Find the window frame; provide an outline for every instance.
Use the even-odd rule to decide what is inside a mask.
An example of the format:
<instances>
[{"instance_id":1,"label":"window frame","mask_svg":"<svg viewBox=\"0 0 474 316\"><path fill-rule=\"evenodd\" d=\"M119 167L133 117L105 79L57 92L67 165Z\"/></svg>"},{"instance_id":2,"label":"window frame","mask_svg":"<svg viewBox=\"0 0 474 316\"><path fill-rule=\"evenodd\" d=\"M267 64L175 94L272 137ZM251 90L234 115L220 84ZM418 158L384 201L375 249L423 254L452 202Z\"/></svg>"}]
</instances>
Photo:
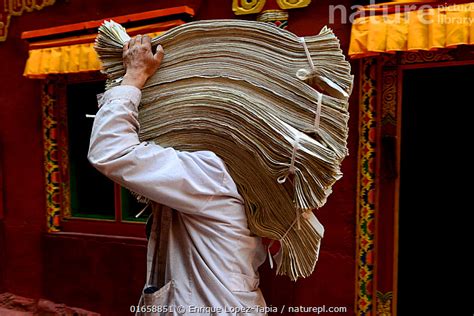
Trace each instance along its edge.
<instances>
[{"instance_id":1,"label":"window frame","mask_svg":"<svg viewBox=\"0 0 474 316\"><path fill-rule=\"evenodd\" d=\"M42 83L42 113L46 196L47 224L49 232L68 232L135 237L145 237L145 222L122 219L123 215L122 208L122 190L119 184L114 183L114 219L101 219L73 216L71 209L71 198L69 154L67 87L71 84L77 84L91 82L103 81L107 78L98 71L60 75L49 75Z\"/></svg>"},{"instance_id":2,"label":"window frame","mask_svg":"<svg viewBox=\"0 0 474 316\"><path fill-rule=\"evenodd\" d=\"M0 221L3 220L4 216L4 208L3 197L4 191L3 172L3 162L1 156L0 158ZM2 144L0 142L0 152L2 152L3 148Z\"/></svg>"},{"instance_id":3,"label":"window frame","mask_svg":"<svg viewBox=\"0 0 474 316\"><path fill-rule=\"evenodd\" d=\"M50 63L56 65L57 59L62 57L50 55L39 69L29 69L28 65L31 55L31 51L93 42L98 29L105 19L94 20L23 32L20 38L28 42L30 51L24 74L28 78L41 79L41 98L44 175L46 208L46 228L49 233L65 231L70 232L117 235L121 237L132 237L136 236L144 238L144 222L130 220L122 220L122 205L116 202L121 202L120 187L114 187L115 213L115 220L84 218L73 217L71 213L69 165L68 153L67 116L67 84L101 80L106 79L94 65L90 68L95 70L87 71L77 69L76 64L57 67L50 67ZM183 5L112 17L109 18L125 26L129 35L161 33L192 20L195 14L195 8ZM31 65L37 65L38 59Z\"/></svg>"}]
</instances>

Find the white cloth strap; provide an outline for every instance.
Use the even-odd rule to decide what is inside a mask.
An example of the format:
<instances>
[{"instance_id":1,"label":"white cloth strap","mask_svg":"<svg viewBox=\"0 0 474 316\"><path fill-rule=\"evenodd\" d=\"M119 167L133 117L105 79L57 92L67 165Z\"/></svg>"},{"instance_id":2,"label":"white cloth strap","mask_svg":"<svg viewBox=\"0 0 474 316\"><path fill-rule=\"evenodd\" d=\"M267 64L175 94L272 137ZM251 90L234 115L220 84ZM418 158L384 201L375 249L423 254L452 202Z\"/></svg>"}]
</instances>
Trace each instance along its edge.
<instances>
[{"instance_id":1,"label":"white cloth strap","mask_svg":"<svg viewBox=\"0 0 474 316\"><path fill-rule=\"evenodd\" d=\"M320 119L321 108L322 102L322 93L319 93L318 96L317 106L314 124L315 133L319 131ZM304 37L300 37L299 39L303 46L306 56L311 68L312 72L316 72L316 68L314 63L312 59Z\"/></svg>"},{"instance_id":2,"label":"white cloth strap","mask_svg":"<svg viewBox=\"0 0 474 316\"><path fill-rule=\"evenodd\" d=\"M278 183L281 184L285 183L287 179L290 174L295 174L296 169L295 168L295 163L296 153L298 148L299 140L299 136L296 136L294 141L291 159L288 171L284 176L280 176L277 180Z\"/></svg>"},{"instance_id":3,"label":"white cloth strap","mask_svg":"<svg viewBox=\"0 0 474 316\"><path fill-rule=\"evenodd\" d=\"M298 224L298 230L300 230L301 229L300 224L300 218L302 215L304 219L308 219L309 217L307 213L305 213L309 211L307 211L300 213L299 214L297 210L297 214L291 225L289 227L281 237L281 238L277 240L281 243L288 234L295 224ZM270 250L271 246L274 244L275 240L272 240L267 247L267 253L269 260L270 268L273 269L273 259Z\"/></svg>"},{"instance_id":4,"label":"white cloth strap","mask_svg":"<svg viewBox=\"0 0 474 316\"><path fill-rule=\"evenodd\" d=\"M314 71L316 70L316 68L311 57L310 53L305 40L304 37L300 37L299 39L302 44L307 58L311 67L311 70Z\"/></svg>"},{"instance_id":5,"label":"white cloth strap","mask_svg":"<svg viewBox=\"0 0 474 316\"><path fill-rule=\"evenodd\" d=\"M319 131L320 125L320 120L322 101L322 93L318 93L318 96L317 105L315 117L314 124L314 129L316 133Z\"/></svg>"}]
</instances>

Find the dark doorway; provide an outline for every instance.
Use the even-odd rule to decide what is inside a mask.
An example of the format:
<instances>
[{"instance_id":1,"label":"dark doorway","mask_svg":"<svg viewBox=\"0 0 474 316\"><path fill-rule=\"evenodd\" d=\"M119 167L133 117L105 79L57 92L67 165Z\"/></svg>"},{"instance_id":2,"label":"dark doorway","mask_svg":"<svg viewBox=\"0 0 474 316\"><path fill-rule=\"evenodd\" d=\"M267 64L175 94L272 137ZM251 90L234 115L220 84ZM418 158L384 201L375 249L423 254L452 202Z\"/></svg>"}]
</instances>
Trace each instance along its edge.
<instances>
[{"instance_id":1,"label":"dark doorway","mask_svg":"<svg viewBox=\"0 0 474 316\"><path fill-rule=\"evenodd\" d=\"M466 231L465 224L472 211L472 198L463 189L461 183L473 181L467 173L472 158L468 155L472 142L471 137L474 124L470 115L474 101L474 65L459 66L404 70L403 77L401 155L400 184L399 235L398 311L398 315L427 315L429 311L441 315L459 315L456 310L468 311L472 315L473 298L471 272L473 268L471 264L473 226Z\"/></svg>"}]
</instances>

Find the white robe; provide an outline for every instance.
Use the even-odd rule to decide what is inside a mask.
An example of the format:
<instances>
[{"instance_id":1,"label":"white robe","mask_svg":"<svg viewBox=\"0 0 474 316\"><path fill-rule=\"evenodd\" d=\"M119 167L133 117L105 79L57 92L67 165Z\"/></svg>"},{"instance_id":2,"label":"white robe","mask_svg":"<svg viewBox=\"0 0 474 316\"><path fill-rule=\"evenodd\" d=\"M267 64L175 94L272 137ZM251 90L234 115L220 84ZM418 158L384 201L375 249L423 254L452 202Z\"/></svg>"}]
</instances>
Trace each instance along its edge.
<instances>
[{"instance_id":1,"label":"white robe","mask_svg":"<svg viewBox=\"0 0 474 316\"><path fill-rule=\"evenodd\" d=\"M265 259L265 252L260 239L249 232L242 199L222 160L210 151L186 152L163 147L150 142L140 142L137 134L139 129L137 108L141 97L141 91L133 86L118 86L106 92L100 102L101 107L96 116L92 132L88 157L93 166L114 181L145 197L174 209L169 237L166 274L165 278L167 285L155 293L156 299L154 304L160 304L172 311L163 314L208 315L263 314L265 302L258 287L259 279L257 269Z\"/></svg>"}]
</instances>

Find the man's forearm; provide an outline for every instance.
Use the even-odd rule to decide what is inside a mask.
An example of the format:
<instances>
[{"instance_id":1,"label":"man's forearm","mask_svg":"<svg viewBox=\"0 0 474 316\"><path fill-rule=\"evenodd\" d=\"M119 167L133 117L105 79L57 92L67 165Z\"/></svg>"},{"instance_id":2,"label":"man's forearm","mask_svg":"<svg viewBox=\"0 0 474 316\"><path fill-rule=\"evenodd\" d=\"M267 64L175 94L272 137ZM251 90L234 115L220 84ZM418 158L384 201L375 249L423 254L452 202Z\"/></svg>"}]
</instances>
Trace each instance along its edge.
<instances>
[{"instance_id":1,"label":"man's forearm","mask_svg":"<svg viewBox=\"0 0 474 316\"><path fill-rule=\"evenodd\" d=\"M124 156L140 143L138 136L138 132L139 124L137 118L137 107L140 101L141 95L141 91L133 86L126 86L122 86L113 88L105 93L101 102L101 107L96 116L92 130L88 157L91 163L101 172L109 176L113 176L112 171L116 169L115 166L117 159Z\"/></svg>"},{"instance_id":2,"label":"man's forearm","mask_svg":"<svg viewBox=\"0 0 474 316\"><path fill-rule=\"evenodd\" d=\"M222 162L214 154L207 152L192 153L176 151L172 148L164 148L154 143L140 142L138 136L139 126L136 109L140 99L140 90L131 86L120 86L107 91L103 98L103 105L96 116L92 132L88 158L92 165L102 173L119 184L149 199L181 211L191 213L198 213L209 199L220 192L227 192L228 188L222 186L225 174L225 168Z\"/></svg>"},{"instance_id":3,"label":"man's forearm","mask_svg":"<svg viewBox=\"0 0 474 316\"><path fill-rule=\"evenodd\" d=\"M233 183L226 171L224 163L213 153L204 151L195 153L179 152L171 148L164 148L152 142L140 142L138 136L139 126L137 109L140 102L141 94L140 89L149 77L155 73L159 66L163 57L163 49L159 45L155 54L151 52L150 38L146 36L137 36L124 45L124 63L127 70L121 85L106 92L101 102L103 105L96 115L92 132L88 157L92 165L102 173L119 184L149 199L186 213L199 213L205 204L219 194L227 196L232 195L240 198L234 184L231 188L227 185Z\"/></svg>"},{"instance_id":4,"label":"man's forearm","mask_svg":"<svg viewBox=\"0 0 474 316\"><path fill-rule=\"evenodd\" d=\"M148 78L148 77L142 74L138 73L135 73L127 72L123 78L121 85L126 85L133 86L139 89L143 88L144 85Z\"/></svg>"}]
</instances>

